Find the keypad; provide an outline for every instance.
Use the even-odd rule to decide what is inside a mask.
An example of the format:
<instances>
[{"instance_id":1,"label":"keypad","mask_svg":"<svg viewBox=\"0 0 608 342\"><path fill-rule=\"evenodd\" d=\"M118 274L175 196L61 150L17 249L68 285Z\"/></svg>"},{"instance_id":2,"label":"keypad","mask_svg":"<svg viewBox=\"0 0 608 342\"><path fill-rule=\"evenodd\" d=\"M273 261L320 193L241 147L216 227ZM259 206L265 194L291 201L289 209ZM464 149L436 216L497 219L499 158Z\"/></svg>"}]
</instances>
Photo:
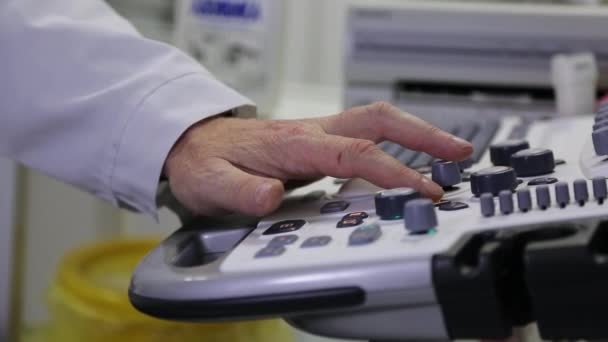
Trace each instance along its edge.
<instances>
[{"instance_id":1,"label":"keypad","mask_svg":"<svg viewBox=\"0 0 608 342\"><path fill-rule=\"evenodd\" d=\"M346 201L333 201L335 202L330 202L323 205L320 210L321 214L325 214L332 213L341 212L345 210L349 207L350 203Z\"/></svg>"},{"instance_id":2,"label":"keypad","mask_svg":"<svg viewBox=\"0 0 608 342\"><path fill-rule=\"evenodd\" d=\"M274 237L271 241L270 239L269 245L281 245L283 246L292 244L298 240L298 236L293 234L289 234L291 235L285 235Z\"/></svg>"},{"instance_id":3,"label":"keypad","mask_svg":"<svg viewBox=\"0 0 608 342\"><path fill-rule=\"evenodd\" d=\"M302 243L301 248L313 248L322 247L327 245L331 242L332 238L329 236L325 235L323 236L314 236L307 239Z\"/></svg>"},{"instance_id":4,"label":"keypad","mask_svg":"<svg viewBox=\"0 0 608 342\"><path fill-rule=\"evenodd\" d=\"M262 234L265 235L269 235L278 234L296 231L306 224L306 220L286 220L275 223Z\"/></svg>"},{"instance_id":5,"label":"keypad","mask_svg":"<svg viewBox=\"0 0 608 342\"><path fill-rule=\"evenodd\" d=\"M279 245L269 245L261 249L255 254L255 258L261 258L274 257L282 255L286 250L285 246Z\"/></svg>"},{"instance_id":6,"label":"keypad","mask_svg":"<svg viewBox=\"0 0 608 342\"><path fill-rule=\"evenodd\" d=\"M377 240L382 234L380 226L376 222L371 224L367 224L358 228L354 231L353 231L349 237L349 241L348 242L349 246L357 246L370 244Z\"/></svg>"}]
</instances>

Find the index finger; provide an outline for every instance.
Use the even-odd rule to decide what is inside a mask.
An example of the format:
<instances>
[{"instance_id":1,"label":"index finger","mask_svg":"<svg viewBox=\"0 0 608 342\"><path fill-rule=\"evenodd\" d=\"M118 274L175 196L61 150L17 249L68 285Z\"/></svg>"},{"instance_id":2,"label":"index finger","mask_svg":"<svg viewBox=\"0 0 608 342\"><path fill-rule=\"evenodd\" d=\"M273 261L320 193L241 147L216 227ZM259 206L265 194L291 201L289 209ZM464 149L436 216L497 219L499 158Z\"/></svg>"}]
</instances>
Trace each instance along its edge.
<instances>
[{"instance_id":1,"label":"index finger","mask_svg":"<svg viewBox=\"0 0 608 342\"><path fill-rule=\"evenodd\" d=\"M383 140L390 140L410 149L425 152L437 158L460 161L469 157L473 151L473 147L471 143L442 130L411 114L403 112L396 107L384 102L379 102L366 106L356 107L339 114L314 120L324 129L326 133L340 136L371 140L377 143Z\"/></svg>"}]
</instances>

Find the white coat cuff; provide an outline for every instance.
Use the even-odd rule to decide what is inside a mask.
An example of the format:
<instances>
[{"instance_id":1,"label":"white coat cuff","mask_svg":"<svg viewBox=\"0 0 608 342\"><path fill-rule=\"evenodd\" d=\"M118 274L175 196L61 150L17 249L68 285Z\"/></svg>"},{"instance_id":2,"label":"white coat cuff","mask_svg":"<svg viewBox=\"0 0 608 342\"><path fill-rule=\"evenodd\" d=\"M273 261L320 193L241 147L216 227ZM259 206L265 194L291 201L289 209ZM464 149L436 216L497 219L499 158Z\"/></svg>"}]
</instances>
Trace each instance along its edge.
<instances>
[{"instance_id":1,"label":"white coat cuff","mask_svg":"<svg viewBox=\"0 0 608 342\"><path fill-rule=\"evenodd\" d=\"M114 165L111 175L111 189L114 197L119 205L145 213L157 218L157 206L155 201L159 180L166 157L176 141L193 124L208 117L232 110L239 117L255 117L255 108L250 100L206 74L200 73L192 73L177 77L161 85L147 96L138 107L127 122L120 140Z\"/></svg>"}]
</instances>

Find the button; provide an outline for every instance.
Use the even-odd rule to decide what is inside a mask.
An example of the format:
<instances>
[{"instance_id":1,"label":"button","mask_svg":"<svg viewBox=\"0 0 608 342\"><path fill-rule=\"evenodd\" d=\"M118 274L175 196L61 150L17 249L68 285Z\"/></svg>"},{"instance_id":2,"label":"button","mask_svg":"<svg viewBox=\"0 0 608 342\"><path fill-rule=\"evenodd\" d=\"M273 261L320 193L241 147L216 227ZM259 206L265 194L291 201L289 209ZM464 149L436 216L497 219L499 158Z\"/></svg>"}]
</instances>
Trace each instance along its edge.
<instances>
[{"instance_id":1,"label":"button","mask_svg":"<svg viewBox=\"0 0 608 342\"><path fill-rule=\"evenodd\" d=\"M543 210L547 209L551 204L551 200L549 192L549 189L547 185L541 185L537 187L536 188L536 192L537 204L540 209Z\"/></svg>"},{"instance_id":2,"label":"button","mask_svg":"<svg viewBox=\"0 0 608 342\"><path fill-rule=\"evenodd\" d=\"M341 212L345 210L349 207L350 203L346 201L333 201L335 202L330 202L323 205L320 210L321 214L325 214L332 213Z\"/></svg>"},{"instance_id":3,"label":"button","mask_svg":"<svg viewBox=\"0 0 608 342\"><path fill-rule=\"evenodd\" d=\"M483 193L480 197L480 207L482 216L487 217L489 217L494 216L495 212L495 204L493 195L490 193Z\"/></svg>"},{"instance_id":4,"label":"button","mask_svg":"<svg viewBox=\"0 0 608 342\"><path fill-rule=\"evenodd\" d=\"M510 166L511 164L510 157L515 153L521 150L531 148L528 142L524 140L516 139L511 139L498 143L494 144L490 146L490 157L493 165L498 166Z\"/></svg>"},{"instance_id":5,"label":"button","mask_svg":"<svg viewBox=\"0 0 608 342\"><path fill-rule=\"evenodd\" d=\"M443 187L451 187L460 183L461 179L460 167L457 162L440 160L432 163L432 175L431 177L434 182Z\"/></svg>"},{"instance_id":6,"label":"button","mask_svg":"<svg viewBox=\"0 0 608 342\"><path fill-rule=\"evenodd\" d=\"M507 215L512 213L513 211L513 201L512 192L509 190L504 190L499 193L499 200L500 210L503 215Z\"/></svg>"},{"instance_id":7,"label":"button","mask_svg":"<svg viewBox=\"0 0 608 342\"><path fill-rule=\"evenodd\" d=\"M530 186L545 185L552 184L558 182L558 179L553 177L543 177L539 178L536 178L529 181L528 184Z\"/></svg>"},{"instance_id":8,"label":"button","mask_svg":"<svg viewBox=\"0 0 608 342\"><path fill-rule=\"evenodd\" d=\"M274 237L273 239L269 241L268 245L289 245L294 243L294 242L298 240L298 236L293 234L289 234L291 235L285 235Z\"/></svg>"},{"instance_id":9,"label":"button","mask_svg":"<svg viewBox=\"0 0 608 342\"><path fill-rule=\"evenodd\" d=\"M513 191L517 186L517 180L515 172L512 168L503 166L495 166L478 171L471 174L471 191L475 196L479 196L483 193L490 193L496 196L501 190L509 190Z\"/></svg>"},{"instance_id":10,"label":"button","mask_svg":"<svg viewBox=\"0 0 608 342\"><path fill-rule=\"evenodd\" d=\"M526 177L537 176L553 172L555 166L555 162L552 150L541 148L534 148L532 149L527 149L519 151L511 156L511 164L518 177Z\"/></svg>"},{"instance_id":11,"label":"button","mask_svg":"<svg viewBox=\"0 0 608 342\"><path fill-rule=\"evenodd\" d=\"M442 204L438 205L438 209L442 211L455 211L464 209L469 208L469 205L465 203L461 202L453 201L447 201L444 203L440 203Z\"/></svg>"},{"instance_id":12,"label":"button","mask_svg":"<svg viewBox=\"0 0 608 342\"><path fill-rule=\"evenodd\" d=\"M264 232L263 235L269 235L278 234L296 231L302 227L307 221L301 220L286 220L275 223Z\"/></svg>"},{"instance_id":13,"label":"button","mask_svg":"<svg viewBox=\"0 0 608 342\"><path fill-rule=\"evenodd\" d=\"M284 253L286 249L283 245L270 245L263 248L256 253L254 257L256 258L260 258L273 257L279 256Z\"/></svg>"},{"instance_id":14,"label":"button","mask_svg":"<svg viewBox=\"0 0 608 342\"><path fill-rule=\"evenodd\" d=\"M577 203L581 206L585 204L589 197L587 185L587 183L585 179L578 179L573 182L574 194L574 198Z\"/></svg>"},{"instance_id":15,"label":"button","mask_svg":"<svg viewBox=\"0 0 608 342\"><path fill-rule=\"evenodd\" d=\"M358 228L352 232L349 238L349 245L352 246L364 245L372 243L380 237L382 233L380 227L376 222L371 224L367 224Z\"/></svg>"},{"instance_id":16,"label":"button","mask_svg":"<svg viewBox=\"0 0 608 342\"><path fill-rule=\"evenodd\" d=\"M311 248L322 247L327 245L331 242L332 238L329 236L312 236L314 237L310 237L304 241L300 247L303 248Z\"/></svg>"},{"instance_id":17,"label":"button","mask_svg":"<svg viewBox=\"0 0 608 342\"><path fill-rule=\"evenodd\" d=\"M403 218L404 208L405 202L422 197L419 193L413 189L409 188L396 188L394 189L386 190L378 192L375 197L375 202L376 214L383 220L394 220Z\"/></svg>"},{"instance_id":18,"label":"button","mask_svg":"<svg viewBox=\"0 0 608 342\"><path fill-rule=\"evenodd\" d=\"M342 218L343 220L349 218L357 218L364 219L369 217L369 215L365 212L354 212L346 215Z\"/></svg>"},{"instance_id":19,"label":"button","mask_svg":"<svg viewBox=\"0 0 608 342\"><path fill-rule=\"evenodd\" d=\"M593 143L596 154L601 156L604 155L608 155L608 127L603 127L593 131L592 136Z\"/></svg>"},{"instance_id":20,"label":"button","mask_svg":"<svg viewBox=\"0 0 608 342\"><path fill-rule=\"evenodd\" d=\"M363 223L363 219L362 218L358 218L354 217L356 218L344 218L337 223L336 227L339 228L344 228L357 226Z\"/></svg>"},{"instance_id":21,"label":"button","mask_svg":"<svg viewBox=\"0 0 608 342\"><path fill-rule=\"evenodd\" d=\"M556 201L558 205L560 208L564 208L569 204L570 200L569 186L567 182L559 182L555 184L555 191Z\"/></svg>"},{"instance_id":22,"label":"button","mask_svg":"<svg viewBox=\"0 0 608 342\"><path fill-rule=\"evenodd\" d=\"M425 234L436 227L438 224L437 217L433 203L430 199L423 198L425 199L418 199L412 200L406 203L404 211L405 221L405 228L412 234Z\"/></svg>"},{"instance_id":23,"label":"button","mask_svg":"<svg viewBox=\"0 0 608 342\"><path fill-rule=\"evenodd\" d=\"M531 195L529 189L525 188L527 189L521 189L517 191L518 208L523 212L527 212L532 209Z\"/></svg>"},{"instance_id":24,"label":"button","mask_svg":"<svg viewBox=\"0 0 608 342\"><path fill-rule=\"evenodd\" d=\"M592 184L594 196L598 202L600 204L604 204L603 203L607 196L607 190L606 179L603 177L596 177L592 179Z\"/></svg>"}]
</instances>

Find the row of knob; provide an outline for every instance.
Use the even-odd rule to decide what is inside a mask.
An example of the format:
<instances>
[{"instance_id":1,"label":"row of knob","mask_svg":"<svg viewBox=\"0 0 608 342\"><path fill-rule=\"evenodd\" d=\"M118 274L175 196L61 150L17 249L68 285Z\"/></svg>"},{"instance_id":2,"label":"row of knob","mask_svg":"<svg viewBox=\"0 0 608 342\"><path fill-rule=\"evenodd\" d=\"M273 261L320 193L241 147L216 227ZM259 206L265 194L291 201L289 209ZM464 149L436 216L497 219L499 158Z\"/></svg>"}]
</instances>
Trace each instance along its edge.
<instances>
[{"instance_id":1,"label":"row of knob","mask_svg":"<svg viewBox=\"0 0 608 342\"><path fill-rule=\"evenodd\" d=\"M554 185L555 196L555 200L560 208L566 207L570 202L570 194L568 182L559 182ZM589 200L587 181L583 179L573 181L574 201L582 206ZM605 177L597 177L592 180L592 188L595 199L601 204L605 201L608 195L608 189ZM501 214L508 215L514 211L513 195L512 191L504 190L498 193L500 210ZM490 217L495 215L495 208L494 195L490 193L483 193L480 197L480 202L481 214L485 217ZM551 206L551 200L549 187L545 185L536 187L536 204L541 210L545 210ZM527 212L532 209L532 203L530 189L521 189L516 192L517 201L519 210L523 212Z\"/></svg>"},{"instance_id":2,"label":"row of knob","mask_svg":"<svg viewBox=\"0 0 608 342\"><path fill-rule=\"evenodd\" d=\"M592 140L596 154L600 156L608 155L608 101L602 101L599 106L595 118L595 122L593 126Z\"/></svg>"}]
</instances>

